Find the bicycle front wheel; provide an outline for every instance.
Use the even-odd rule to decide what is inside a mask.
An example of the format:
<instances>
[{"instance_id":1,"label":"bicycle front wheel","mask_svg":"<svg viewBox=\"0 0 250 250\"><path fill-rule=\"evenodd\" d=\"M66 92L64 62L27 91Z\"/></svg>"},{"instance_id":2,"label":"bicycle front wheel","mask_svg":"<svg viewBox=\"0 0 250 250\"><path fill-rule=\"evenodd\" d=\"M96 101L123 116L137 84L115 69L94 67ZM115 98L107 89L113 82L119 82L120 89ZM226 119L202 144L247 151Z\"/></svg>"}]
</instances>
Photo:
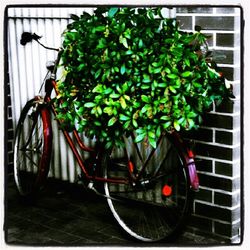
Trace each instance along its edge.
<instances>
[{"instance_id":1,"label":"bicycle front wheel","mask_svg":"<svg viewBox=\"0 0 250 250\"><path fill-rule=\"evenodd\" d=\"M104 186L108 204L115 219L128 235L139 241L148 242L154 242L173 239L181 229L193 200L190 194L190 186L186 169L183 165L182 158L175 147L166 135L159 144L156 150L152 149L148 144L146 147L145 143L135 144L130 139L130 143L126 143L126 148L118 150L114 149L110 155L106 156L104 170L106 178L110 179ZM135 183L133 180L139 173L141 176ZM122 180L112 182L111 179ZM144 170L140 170L144 167Z\"/></svg>"},{"instance_id":2,"label":"bicycle front wheel","mask_svg":"<svg viewBox=\"0 0 250 250\"><path fill-rule=\"evenodd\" d=\"M28 101L22 111L20 117L17 127L16 132L14 150L14 175L17 188L20 194L25 197L33 197L41 187L48 174L51 155L52 141L52 132L49 111L41 106L34 98L33 100Z\"/></svg>"}]
</instances>

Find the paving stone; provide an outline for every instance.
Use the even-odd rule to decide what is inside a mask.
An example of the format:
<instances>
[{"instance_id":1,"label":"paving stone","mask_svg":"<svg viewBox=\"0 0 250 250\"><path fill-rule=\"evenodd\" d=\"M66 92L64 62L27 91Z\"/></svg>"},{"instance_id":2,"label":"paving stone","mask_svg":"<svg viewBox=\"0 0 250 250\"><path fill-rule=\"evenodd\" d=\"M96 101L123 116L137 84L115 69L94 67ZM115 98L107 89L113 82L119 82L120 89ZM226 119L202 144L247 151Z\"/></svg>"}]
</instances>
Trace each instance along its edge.
<instances>
[{"instance_id":1,"label":"paving stone","mask_svg":"<svg viewBox=\"0 0 250 250\"><path fill-rule=\"evenodd\" d=\"M20 202L15 189L13 182L9 182L7 196L8 203L6 208L5 225L6 243L10 245L21 246L114 246L142 246L142 243L136 243L126 236L116 223L107 205L106 199L98 197L86 190L77 188L71 185L50 184L40 197L38 198L36 203L29 205ZM220 240L206 237L186 231L177 238L174 243L160 245L161 246L171 246L171 244L175 246L195 245L220 244Z\"/></svg>"}]
</instances>

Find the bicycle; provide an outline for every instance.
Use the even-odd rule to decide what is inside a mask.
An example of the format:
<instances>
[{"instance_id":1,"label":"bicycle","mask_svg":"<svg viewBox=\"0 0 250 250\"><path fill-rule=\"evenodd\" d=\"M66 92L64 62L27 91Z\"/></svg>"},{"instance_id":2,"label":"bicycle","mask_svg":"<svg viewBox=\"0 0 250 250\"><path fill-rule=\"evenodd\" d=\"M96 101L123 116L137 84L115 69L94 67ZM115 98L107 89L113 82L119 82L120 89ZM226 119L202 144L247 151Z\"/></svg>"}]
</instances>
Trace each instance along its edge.
<instances>
[{"instance_id":1,"label":"bicycle","mask_svg":"<svg viewBox=\"0 0 250 250\"><path fill-rule=\"evenodd\" d=\"M82 173L81 179L88 183L88 188L107 199L108 205L115 219L123 230L132 238L144 242L155 242L173 239L179 232L185 224L185 220L188 216L193 200L193 191L198 191L199 183L192 150L187 146L176 131L162 134L157 143L156 149L150 147L144 143L134 143L133 132L129 138L124 136L125 148L114 148L107 152L99 145L92 148L86 146L75 129L70 133L63 128L61 129L77 161ZM55 63L47 65L48 73L41 89L44 84L45 96L36 96L27 102L22 111L17 125L14 148L14 174L16 185L21 197L34 198L44 185L49 172L51 156L53 133L51 123L51 115L56 116L57 112L51 97L52 90L57 96L56 81L57 66L63 49L51 48L44 45L39 41L39 36L26 32L22 34L21 44L25 44L34 40L46 49L56 50L58 54ZM86 163L79 152L79 148L84 151L89 152L91 165ZM98 188L98 184L102 184L102 188ZM60 124L60 120L56 121Z\"/></svg>"}]
</instances>

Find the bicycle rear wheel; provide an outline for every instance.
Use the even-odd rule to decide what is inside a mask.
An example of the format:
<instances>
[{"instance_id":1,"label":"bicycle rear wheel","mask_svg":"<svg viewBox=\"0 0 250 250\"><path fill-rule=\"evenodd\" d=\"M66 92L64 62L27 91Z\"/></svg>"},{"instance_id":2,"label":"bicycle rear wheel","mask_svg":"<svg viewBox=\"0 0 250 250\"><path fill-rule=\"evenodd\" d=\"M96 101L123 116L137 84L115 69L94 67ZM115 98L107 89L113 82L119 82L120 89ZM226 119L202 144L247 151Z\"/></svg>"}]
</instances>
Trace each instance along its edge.
<instances>
[{"instance_id":1,"label":"bicycle rear wheel","mask_svg":"<svg viewBox=\"0 0 250 250\"><path fill-rule=\"evenodd\" d=\"M49 111L41 106L34 98L33 100L28 101L22 111L20 117L17 127L16 132L14 150L14 175L17 188L20 194L24 197L33 197L41 187L48 174L51 155L52 141L52 132L50 120Z\"/></svg>"},{"instance_id":2,"label":"bicycle rear wheel","mask_svg":"<svg viewBox=\"0 0 250 250\"><path fill-rule=\"evenodd\" d=\"M145 143L135 144L130 139L130 143L126 142L126 148L119 150L115 149L106 157L104 169L104 174L107 179L123 179L123 183L117 183L109 182L105 183L104 187L107 198L108 204L114 217L118 223L125 231L130 236L137 240L147 242L154 242L173 239L181 229L186 216L192 203L192 197L190 191L190 184L188 178L188 173L186 169L183 165L182 157L166 135L161 140L156 150L154 150L149 146L145 146ZM146 164L145 170L142 172L141 177L137 182L133 182L133 177L140 173L143 164Z\"/></svg>"}]
</instances>

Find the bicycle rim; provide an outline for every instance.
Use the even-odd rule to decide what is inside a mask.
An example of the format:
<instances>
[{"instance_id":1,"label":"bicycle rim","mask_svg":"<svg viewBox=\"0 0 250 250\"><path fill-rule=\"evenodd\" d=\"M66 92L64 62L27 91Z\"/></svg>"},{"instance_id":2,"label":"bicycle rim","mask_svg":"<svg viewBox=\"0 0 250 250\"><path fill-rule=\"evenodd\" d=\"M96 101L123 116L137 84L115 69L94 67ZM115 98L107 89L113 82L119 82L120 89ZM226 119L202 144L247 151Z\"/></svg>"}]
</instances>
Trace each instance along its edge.
<instances>
[{"instance_id":1,"label":"bicycle rim","mask_svg":"<svg viewBox=\"0 0 250 250\"><path fill-rule=\"evenodd\" d=\"M45 145L51 145L51 140L47 137L45 137L43 131L44 125L41 113L37 107L39 106L32 100L27 103L22 111L17 127L15 140L14 151L14 175L17 188L19 192L22 196L33 196L40 188L44 180L47 176L49 167L50 157L50 153Z\"/></svg>"},{"instance_id":2,"label":"bicycle rim","mask_svg":"<svg viewBox=\"0 0 250 250\"><path fill-rule=\"evenodd\" d=\"M190 196L190 191L187 173L184 167L181 158L176 149L166 136L153 154L151 154L151 159L147 160L153 150L148 146L146 147L144 143L137 145L141 153L141 157L135 156L136 149L132 149L133 144L127 145L127 149L114 151L107 157L105 168L105 178L123 178L127 180L127 184L105 183L105 193L108 197L108 204L115 219L128 235L137 240L145 242L155 242L165 240L169 240L174 237L181 228L189 207L191 199ZM129 159L134 158L134 167L139 171L144 162L148 160L147 166L141 178L140 183L132 184L130 175L128 169Z\"/></svg>"}]
</instances>

